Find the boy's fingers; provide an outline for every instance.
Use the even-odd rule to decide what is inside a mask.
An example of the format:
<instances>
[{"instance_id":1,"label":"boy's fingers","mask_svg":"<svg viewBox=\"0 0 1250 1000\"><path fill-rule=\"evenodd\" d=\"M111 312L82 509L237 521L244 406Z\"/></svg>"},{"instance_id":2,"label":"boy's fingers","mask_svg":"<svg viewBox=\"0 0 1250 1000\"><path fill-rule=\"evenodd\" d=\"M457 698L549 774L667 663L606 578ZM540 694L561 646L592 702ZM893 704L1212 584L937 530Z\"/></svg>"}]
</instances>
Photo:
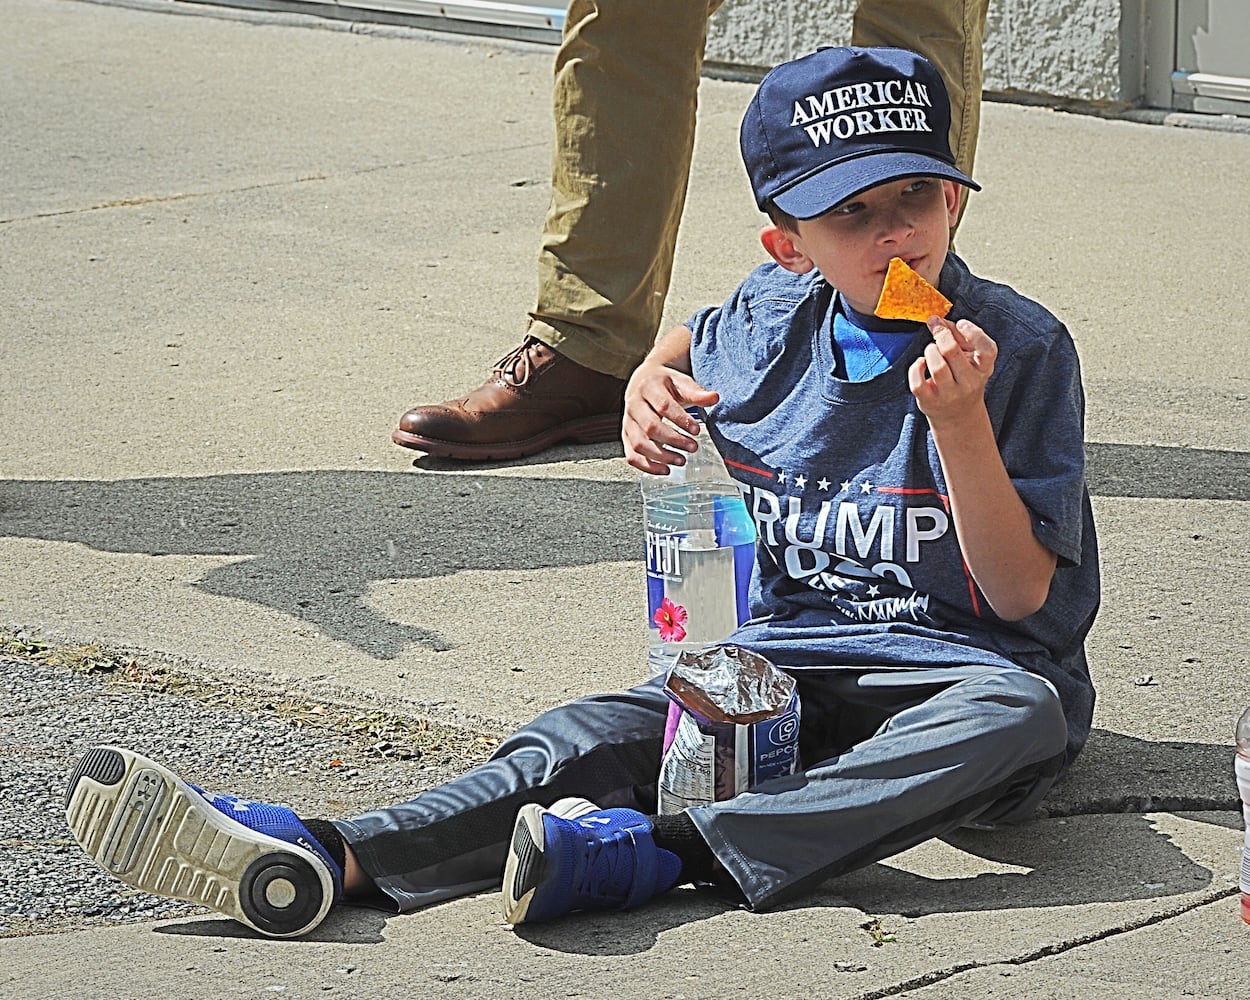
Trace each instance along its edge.
<instances>
[{"instance_id":1,"label":"boy's fingers","mask_svg":"<svg viewBox=\"0 0 1250 1000\"><path fill-rule=\"evenodd\" d=\"M685 412L683 400L686 391L680 380L687 377L670 370L661 369L649 372L645 376L632 378L626 389L626 419L636 423L644 435L649 436L667 427L665 419L693 433L697 423Z\"/></svg>"},{"instance_id":2,"label":"boy's fingers","mask_svg":"<svg viewBox=\"0 0 1250 1000\"><path fill-rule=\"evenodd\" d=\"M945 359L938 348L931 343L926 348L921 360L924 366L922 391L930 394L941 391L943 387L953 382L953 378Z\"/></svg>"},{"instance_id":3,"label":"boy's fingers","mask_svg":"<svg viewBox=\"0 0 1250 1000\"><path fill-rule=\"evenodd\" d=\"M981 370L992 369L997 356L998 350L996 342L982 329L967 321L960 321L965 325L962 329L968 340L970 352L973 356L974 366Z\"/></svg>"},{"instance_id":4,"label":"boy's fingers","mask_svg":"<svg viewBox=\"0 0 1250 1000\"><path fill-rule=\"evenodd\" d=\"M629 459L629 464L635 468L653 475L666 475L670 470L671 466L684 464L684 462L670 462L661 460L636 451Z\"/></svg>"},{"instance_id":5,"label":"boy's fingers","mask_svg":"<svg viewBox=\"0 0 1250 1000\"><path fill-rule=\"evenodd\" d=\"M686 412L686 404L683 395L681 399L675 400L669 397L666 404L659 415L690 434L698 434L698 422L696 418ZM672 431L666 424L665 429Z\"/></svg>"},{"instance_id":6,"label":"boy's fingers","mask_svg":"<svg viewBox=\"0 0 1250 1000\"><path fill-rule=\"evenodd\" d=\"M719 393L705 388L688 376L682 374L673 378L672 385L683 419L676 419L672 414L665 414L692 433L697 433L697 420L685 412L685 406L692 406L707 408L719 401Z\"/></svg>"},{"instance_id":7,"label":"boy's fingers","mask_svg":"<svg viewBox=\"0 0 1250 1000\"><path fill-rule=\"evenodd\" d=\"M933 379L938 380L954 379L954 372L952 368L952 359L962 356L962 351L947 337L944 344L936 341L925 348L925 358L929 376Z\"/></svg>"},{"instance_id":8,"label":"boy's fingers","mask_svg":"<svg viewBox=\"0 0 1250 1000\"><path fill-rule=\"evenodd\" d=\"M973 346L963 339L961 334L951 329L944 329L934 334L934 342L927 349L937 349L949 370L951 376L956 382L960 381L970 368L976 367Z\"/></svg>"},{"instance_id":9,"label":"boy's fingers","mask_svg":"<svg viewBox=\"0 0 1250 1000\"><path fill-rule=\"evenodd\" d=\"M653 475L667 475L670 469L670 464L653 457L639 450L635 450L627 456L627 463L634 468Z\"/></svg>"},{"instance_id":10,"label":"boy's fingers","mask_svg":"<svg viewBox=\"0 0 1250 1000\"><path fill-rule=\"evenodd\" d=\"M927 321L927 325L931 333L936 340L939 334L944 331L955 333L955 325L948 320L946 320L936 315L932 315Z\"/></svg>"},{"instance_id":11,"label":"boy's fingers","mask_svg":"<svg viewBox=\"0 0 1250 1000\"><path fill-rule=\"evenodd\" d=\"M962 319L955 323L935 317L930 318L929 327L936 342L939 336L939 331L948 332L957 346L964 351L971 352L978 350L984 350L985 346L992 344L991 340L980 327L966 319Z\"/></svg>"},{"instance_id":12,"label":"boy's fingers","mask_svg":"<svg viewBox=\"0 0 1250 1000\"><path fill-rule=\"evenodd\" d=\"M963 333L953 325L943 321L943 325L933 331L934 342L946 353L957 350L969 350L969 344Z\"/></svg>"},{"instance_id":13,"label":"boy's fingers","mask_svg":"<svg viewBox=\"0 0 1250 1000\"><path fill-rule=\"evenodd\" d=\"M693 450L693 436L698 433L698 421L687 412L683 403L668 392L664 392L652 407L654 418L643 428L648 438L662 442L666 445L688 451Z\"/></svg>"},{"instance_id":14,"label":"boy's fingers","mask_svg":"<svg viewBox=\"0 0 1250 1000\"><path fill-rule=\"evenodd\" d=\"M635 468L655 474L665 475L670 465L684 465L685 455L674 449L667 448L651 439L641 427L635 424L626 426L623 433L623 438L626 445L628 463Z\"/></svg>"},{"instance_id":15,"label":"boy's fingers","mask_svg":"<svg viewBox=\"0 0 1250 1000\"><path fill-rule=\"evenodd\" d=\"M626 409L626 439L634 442L641 451L649 444L655 441L657 448L667 448L674 451L693 452L697 446L693 437L698 431L698 421L687 413L676 395L679 389L668 384L646 388L641 394L641 405ZM653 457L660 457L658 450Z\"/></svg>"},{"instance_id":16,"label":"boy's fingers","mask_svg":"<svg viewBox=\"0 0 1250 1000\"><path fill-rule=\"evenodd\" d=\"M694 436L698 433L699 421L685 410L687 406L709 407L719 401L719 394L702 386L687 374L670 369L654 368L631 380L627 393L626 408L622 431L628 464L642 471L657 475L666 475L671 466L685 465L687 455L698 448Z\"/></svg>"},{"instance_id":17,"label":"boy's fingers","mask_svg":"<svg viewBox=\"0 0 1250 1000\"><path fill-rule=\"evenodd\" d=\"M630 460L629 464L640 471L653 475L663 476L669 473L669 466L649 461L633 459L635 460Z\"/></svg>"},{"instance_id":18,"label":"boy's fingers","mask_svg":"<svg viewBox=\"0 0 1250 1000\"><path fill-rule=\"evenodd\" d=\"M987 337L983 329L968 319L961 319L954 326L954 330L964 339L968 342L978 339Z\"/></svg>"},{"instance_id":19,"label":"boy's fingers","mask_svg":"<svg viewBox=\"0 0 1250 1000\"><path fill-rule=\"evenodd\" d=\"M657 410L655 418L638 424L642 441L654 444L657 450L665 448L672 450L689 452L695 450L696 444L691 434L697 433L697 421L694 429L688 433L672 425L680 418L686 420L690 419L683 409L677 408L674 416L663 419L666 415Z\"/></svg>"},{"instance_id":20,"label":"boy's fingers","mask_svg":"<svg viewBox=\"0 0 1250 1000\"><path fill-rule=\"evenodd\" d=\"M908 380L909 388L913 395L916 395L923 387L927 377L927 367L925 358L922 356L910 365L908 371Z\"/></svg>"},{"instance_id":21,"label":"boy's fingers","mask_svg":"<svg viewBox=\"0 0 1250 1000\"><path fill-rule=\"evenodd\" d=\"M641 456L666 470L671 466L684 466L688 460L688 454L698 446L692 438L678 434L678 440L672 443L651 438L640 444L636 451Z\"/></svg>"}]
</instances>

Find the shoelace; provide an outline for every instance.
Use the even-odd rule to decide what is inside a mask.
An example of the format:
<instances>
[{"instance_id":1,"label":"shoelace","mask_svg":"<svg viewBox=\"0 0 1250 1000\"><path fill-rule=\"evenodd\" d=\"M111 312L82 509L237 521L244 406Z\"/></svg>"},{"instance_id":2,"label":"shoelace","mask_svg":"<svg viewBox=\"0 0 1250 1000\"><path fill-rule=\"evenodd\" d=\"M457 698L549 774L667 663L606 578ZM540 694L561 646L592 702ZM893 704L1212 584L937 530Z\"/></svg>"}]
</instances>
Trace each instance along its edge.
<instances>
[{"instance_id":1,"label":"shoelace","mask_svg":"<svg viewBox=\"0 0 1250 1000\"><path fill-rule=\"evenodd\" d=\"M594 838L588 841L586 864L577 893L583 899L609 904L622 909L637 905L649 898L653 890L651 886L639 884L640 864L640 852L631 830L616 831L609 839Z\"/></svg>"},{"instance_id":2,"label":"shoelace","mask_svg":"<svg viewBox=\"0 0 1250 1000\"><path fill-rule=\"evenodd\" d=\"M517 387L523 386L529 381L534 369L533 362L528 351L534 342L532 338L527 337L523 343L499 360L494 367L492 373L493 377Z\"/></svg>"}]
</instances>

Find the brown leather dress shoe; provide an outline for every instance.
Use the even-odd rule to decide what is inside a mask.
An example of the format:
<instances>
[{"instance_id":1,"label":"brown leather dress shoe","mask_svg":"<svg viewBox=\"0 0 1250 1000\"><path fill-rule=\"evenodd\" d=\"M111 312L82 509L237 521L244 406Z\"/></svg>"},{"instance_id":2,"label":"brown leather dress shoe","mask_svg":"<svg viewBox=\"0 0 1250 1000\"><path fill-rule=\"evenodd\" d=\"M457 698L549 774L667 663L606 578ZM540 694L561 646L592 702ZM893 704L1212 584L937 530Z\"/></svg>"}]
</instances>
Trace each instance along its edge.
<instances>
[{"instance_id":1,"label":"brown leather dress shoe","mask_svg":"<svg viewBox=\"0 0 1250 1000\"><path fill-rule=\"evenodd\" d=\"M474 461L514 459L538 453L564 440L591 444L620 438L626 381L581 366L536 339L528 336L524 343L500 360L487 381L464 397L435 405L419 406L405 412L391 438L396 444L441 457Z\"/></svg>"}]
</instances>

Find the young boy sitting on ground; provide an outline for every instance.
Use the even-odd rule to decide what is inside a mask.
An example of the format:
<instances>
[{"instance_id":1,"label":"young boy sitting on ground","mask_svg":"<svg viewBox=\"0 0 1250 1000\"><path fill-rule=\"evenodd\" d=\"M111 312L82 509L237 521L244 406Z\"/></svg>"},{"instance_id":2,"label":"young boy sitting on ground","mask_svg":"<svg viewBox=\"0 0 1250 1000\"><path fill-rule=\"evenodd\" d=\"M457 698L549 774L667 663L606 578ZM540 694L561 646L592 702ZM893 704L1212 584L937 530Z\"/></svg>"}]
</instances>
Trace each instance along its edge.
<instances>
[{"instance_id":1,"label":"young boy sitting on ground","mask_svg":"<svg viewBox=\"0 0 1250 1000\"><path fill-rule=\"evenodd\" d=\"M89 751L69 780L69 826L89 854L132 887L207 904L269 935L294 937L315 927L335 901L373 901L402 911L503 884L504 915L511 922L548 920L576 909L635 907L683 882L715 882L757 909L774 906L832 877L971 823L986 825L1027 818L1088 736L1094 696L1082 646L1099 602L1096 541L1084 476L1083 401L1076 351L1064 327L1045 309L1008 288L976 277L947 248L963 188L977 185L955 167L948 144L949 106L942 80L925 59L904 50L830 48L779 66L763 79L742 123L742 151L758 204L773 220L760 234L770 258L727 299L661 339L628 384L624 440L629 464L655 474L682 462L696 425L683 408L699 405L760 529L750 620L728 640L765 656L795 678L801 702L800 771L720 801L657 817L655 791L669 700L656 679L619 694L592 696L547 712L506 740L489 762L409 801L347 820L300 819L290 810L202 792L153 761L116 746ZM954 302L948 318L921 323L877 320L872 314L893 257L899 257Z\"/></svg>"}]
</instances>

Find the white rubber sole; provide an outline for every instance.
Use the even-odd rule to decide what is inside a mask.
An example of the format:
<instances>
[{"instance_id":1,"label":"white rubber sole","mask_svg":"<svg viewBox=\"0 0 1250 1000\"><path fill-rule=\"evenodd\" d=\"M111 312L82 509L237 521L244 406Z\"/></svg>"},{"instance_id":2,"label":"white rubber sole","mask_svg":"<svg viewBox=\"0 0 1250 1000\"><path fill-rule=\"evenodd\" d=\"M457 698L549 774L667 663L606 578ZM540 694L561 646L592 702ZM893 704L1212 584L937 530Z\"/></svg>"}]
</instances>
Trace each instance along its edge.
<instances>
[{"instance_id":1,"label":"white rubber sole","mask_svg":"<svg viewBox=\"0 0 1250 1000\"><path fill-rule=\"evenodd\" d=\"M549 808L532 803L521 807L517 816L506 862L502 887L504 920L510 924L524 923L536 889L546 871L544 817L548 812L569 820L599 811L599 807L583 798L566 798L558 801Z\"/></svg>"},{"instance_id":2,"label":"white rubber sole","mask_svg":"<svg viewBox=\"0 0 1250 1000\"><path fill-rule=\"evenodd\" d=\"M314 852L252 830L220 812L168 768L124 748L105 746L87 752L72 773L66 794L66 816L71 832L88 855L125 884L150 893L203 905L271 937L296 937L319 925L333 903L334 881L324 862Z\"/></svg>"}]
</instances>

